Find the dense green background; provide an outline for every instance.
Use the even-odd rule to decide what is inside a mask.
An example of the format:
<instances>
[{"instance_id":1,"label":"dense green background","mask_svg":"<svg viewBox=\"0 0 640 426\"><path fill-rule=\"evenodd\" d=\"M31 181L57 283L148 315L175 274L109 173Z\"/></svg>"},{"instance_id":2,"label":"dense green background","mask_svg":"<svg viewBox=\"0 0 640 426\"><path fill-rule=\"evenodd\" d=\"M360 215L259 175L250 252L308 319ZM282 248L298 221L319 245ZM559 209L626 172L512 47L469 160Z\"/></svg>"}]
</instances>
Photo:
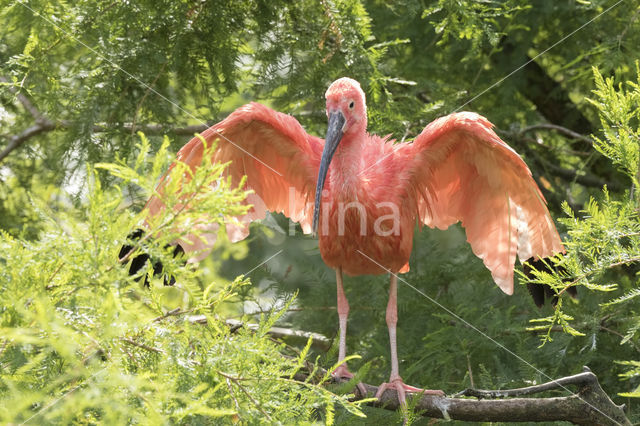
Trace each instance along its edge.
<instances>
[{"instance_id":1,"label":"dense green background","mask_svg":"<svg viewBox=\"0 0 640 426\"><path fill-rule=\"evenodd\" d=\"M33 249L33 268L58 273L54 264L39 265L56 221L62 235L81 242L87 227L96 237L90 205L116 200L118 205L104 207L103 252L95 271L116 268L115 256L148 196L152 182L122 181L100 168L95 176L87 164L121 162L133 165L141 149L135 126L148 136L151 154L159 151L166 133L170 152L176 152L193 134L186 126L214 123L245 102L256 100L295 116L311 134L325 133L324 94L329 83L342 75L359 79L368 98L370 131L411 140L434 118L461 109L479 112L495 124L501 136L522 155L543 191L554 218L566 218L569 208L580 218L597 218L578 227L576 219L558 225L563 238L572 237L570 276L580 287L578 301L562 296L559 309L535 307L521 284L512 297L504 296L465 242L463 228L417 230L407 281L518 355L512 355L401 282L399 290L399 345L401 373L407 383L454 392L471 385L484 388L516 387L578 372L588 364L617 403L627 403L631 419L640 420L634 389L640 384L637 372L621 380L630 367L613 362L639 360L637 284L637 218L631 189L637 168L639 95L625 81L638 81L635 60L640 57L640 8L637 1L403 1L166 1L0 2L0 216L0 227L4 232L0 268L21 264L9 250ZM297 298L278 322L282 326L336 336L335 275L321 262L316 241L307 236L286 237L287 218L273 215L265 226L254 224L249 239L235 245L223 243L190 280L192 293L213 283L217 291L280 250L284 251L249 275L253 286L243 286L215 312L226 319L274 309L297 290ZM388 278L364 276L345 280L350 305L348 353L363 356L350 364L353 371L364 366L362 380L378 384L389 376L388 340L384 317ZM39 353L36 346L20 356L17 342L0 334L0 367L13 374ZM0 383L0 401L27 389L35 401L47 401L56 391L5 376ZM110 286L109 279L126 281L124 272L94 280L89 273L82 277L70 275L64 286ZM6 333L13 327L29 327L27 302L23 318L0 304L0 325ZM157 307L160 311L192 303L177 290L155 289L164 294ZM6 270L0 283L0 303L25 303L31 292L7 298L12 275ZM608 214L598 218L596 211L582 212L592 196L601 201L605 183L612 201L600 207ZM326 369L336 361L336 345L330 350L313 349ZM594 150L592 135L605 141L630 140L625 146ZM20 414L4 412L7 421L23 421L42 406L35 404ZM592 66L614 82L597 93ZM79 301L50 299L40 286L37 294L74 312ZM47 421L84 421L80 413L54 414ZM548 328L531 332L529 319L551 317ZM381 410L365 409L371 420L393 416ZM224 408L234 409L229 395L212 400ZM630 300L612 307L602 304L626 294ZM251 410L241 421L258 421L262 411ZM337 421L348 423L356 417L339 410ZM91 412L94 419L108 419L105 408ZM603 284L618 284L612 293L597 291ZM50 244L50 250L72 250L64 244ZM566 334L566 316L577 333ZM20 137L37 125L32 137ZM615 225L625 229L611 237Z\"/></svg>"}]
</instances>

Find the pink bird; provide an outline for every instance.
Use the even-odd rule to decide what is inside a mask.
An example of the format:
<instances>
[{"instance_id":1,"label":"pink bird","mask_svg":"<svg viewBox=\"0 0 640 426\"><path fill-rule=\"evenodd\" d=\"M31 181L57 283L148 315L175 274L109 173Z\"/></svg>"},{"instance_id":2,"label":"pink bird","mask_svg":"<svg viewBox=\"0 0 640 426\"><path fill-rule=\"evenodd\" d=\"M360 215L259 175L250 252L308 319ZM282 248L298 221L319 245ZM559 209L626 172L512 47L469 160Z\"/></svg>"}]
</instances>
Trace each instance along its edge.
<instances>
[{"instance_id":1,"label":"pink bird","mask_svg":"<svg viewBox=\"0 0 640 426\"><path fill-rule=\"evenodd\" d=\"M306 133L296 119L256 103L245 105L201 134L208 144L217 142L212 162L230 162L226 172L236 185L246 175L246 187L254 192L244 201L253 206L247 215L238 219L242 225L228 223L227 232L233 242L248 236L248 222L265 217L267 211L281 212L300 225L305 233L317 233L320 253L325 263L336 271L339 330L339 361L345 360L348 305L343 286L343 275L390 274L390 287L386 318L390 340L391 370L389 381L380 386L377 398L388 388L396 389L400 402L405 403L405 392L423 392L404 383L400 375L396 345L397 301L397 274L408 272L415 222L443 230L461 221L474 254L481 258L498 286L507 294L513 294L513 273L516 254L522 260L544 258L565 251L540 191L522 158L495 134L490 122L480 115L468 112L454 113L431 122L412 143L396 143L392 140L367 133L367 114L364 94L358 82L348 77L333 82L326 92L327 131L325 140ZM217 225L200 226L206 238L190 238L175 242L199 259L206 256L214 242ZM194 138L178 152L177 160L195 168L201 164L204 147L199 138ZM150 215L156 215L164 206L160 198L152 197L147 205ZM344 362L332 374L339 378L353 378ZM443 395L442 391L427 389L426 394Z\"/></svg>"}]
</instances>

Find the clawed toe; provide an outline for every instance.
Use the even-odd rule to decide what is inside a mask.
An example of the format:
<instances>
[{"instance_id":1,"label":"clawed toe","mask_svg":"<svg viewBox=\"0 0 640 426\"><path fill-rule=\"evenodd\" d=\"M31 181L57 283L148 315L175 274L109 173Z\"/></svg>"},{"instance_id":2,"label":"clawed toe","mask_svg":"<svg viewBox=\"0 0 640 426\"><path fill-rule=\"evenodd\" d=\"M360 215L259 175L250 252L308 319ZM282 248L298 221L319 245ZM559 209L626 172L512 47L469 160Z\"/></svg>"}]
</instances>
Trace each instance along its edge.
<instances>
[{"instance_id":1,"label":"clawed toe","mask_svg":"<svg viewBox=\"0 0 640 426\"><path fill-rule=\"evenodd\" d=\"M339 382L346 381L353 379L354 374L349 371L345 364L342 364L336 368L331 374L334 379ZM363 383L359 382L356 386L361 397L366 397L367 393L366 388Z\"/></svg>"},{"instance_id":2,"label":"clawed toe","mask_svg":"<svg viewBox=\"0 0 640 426\"><path fill-rule=\"evenodd\" d=\"M406 406L406 393L419 393L424 395L445 396L444 392L440 390L422 389L407 385L403 381L401 377L396 377L389 380L389 382L380 384L375 396L378 400L383 396L384 392L389 389L395 389L397 393L398 399L402 406Z\"/></svg>"},{"instance_id":3,"label":"clawed toe","mask_svg":"<svg viewBox=\"0 0 640 426\"><path fill-rule=\"evenodd\" d=\"M351 380L354 376L354 374L349 371L345 364L340 364L336 369L332 371L331 375L334 379L339 380Z\"/></svg>"}]
</instances>

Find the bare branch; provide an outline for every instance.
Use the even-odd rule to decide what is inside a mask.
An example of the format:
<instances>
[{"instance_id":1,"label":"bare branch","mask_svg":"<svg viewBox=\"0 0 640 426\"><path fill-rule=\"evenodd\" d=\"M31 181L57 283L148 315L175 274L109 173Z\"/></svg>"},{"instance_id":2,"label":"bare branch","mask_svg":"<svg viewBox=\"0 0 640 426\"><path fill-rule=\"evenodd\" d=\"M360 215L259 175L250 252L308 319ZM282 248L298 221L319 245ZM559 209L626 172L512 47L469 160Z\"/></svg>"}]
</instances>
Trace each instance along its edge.
<instances>
[{"instance_id":1,"label":"bare branch","mask_svg":"<svg viewBox=\"0 0 640 426\"><path fill-rule=\"evenodd\" d=\"M631 425L624 412L624 405L618 406L612 401L600 386L596 376L587 367L583 367L583 373L557 379L550 382L530 387L507 390L485 390L467 389L450 397L444 397L432 395L414 395L419 399L414 406L414 411L423 417L480 422L539 422L566 421L582 425ZM395 411L401 408L396 391L388 388L379 400L368 404L389 410ZM504 399L510 396L530 395L551 390L566 390L566 386L576 386L577 390L574 394L564 397L519 398ZM360 382L353 390L354 396L353 400L358 400L375 397L379 387ZM315 377L325 377L327 371L307 362L305 366L309 374L315 370ZM294 378L300 381L308 380L308 376L303 372L299 372ZM470 396L484 399L469 399ZM366 389L364 394L359 388ZM344 383L344 380L336 383Z\"/></svg>"},{"instance_id":2,"label":"bare branch","mask_svg":"<svg viewBox=\"0 0 640 426\"><path fill-rule=\"evenodd\" d=\"M577 384L582 384L591 381L595 376L590 370L571 376L565 377L545 383L526 387L506 390L485 390L468 388L463 391L456 394L455 396L469 396L482 399L487 398L501 398L517 396L530 395L554 389L563 388L568 385Z\"/></svg>"},{"instance_id":3,"label":"bare branch","mask_svg":"<svg viewBox=\"0 0 640 426\"><path fill-rule=\"evenodd\" d=\"M583 425L631 425L624 412L624 406L616 406L600 386L596 375L585 366L582 373L557 379L547 383L523 388L504 390L487 390L467 389L450 397L443 397L431 395L417 396L419 400L415 405L415 412L425 417L429 417L478 422L495 422L504 421L509 422L532 421L537 422L566 421ZM401 407L395 389L387 389L379 400L369 404L395 411ZM530 395L552 390L567 390L567 386L577 386L577 392L565 397L519 398L503 399L507 397ZM307 382L309 374L313 374L315 379L326 377L328 371L309 362L305 362L306 372L298 372L293 379ZM358 383L354 390L354 401L376 396L379 387L364 383ZM239 321L227 320L227 324L233 327L248 326ZM317 333L297 332L292 334L316 337ZM272 328L268 333L276 337L279 331ZM290 336L292 331L288 329L284 336ZM258 325L250 324L248 328L254 329ZM473 396L480 399L468 399Z\"/></svg>"},{"instance_id":4,"label":"bare branch","mask_svg":"<svg viewBox=\"0 0 640 426\"><path fill-rule=\"evenodd\" d=\"M429 417L478 422L509 422L532 421L538 422L567 421L582 425L631 425L624 413L624 406L616 406L600 386L596 376L585 367L585 372L579 374L558 379L548 383L519 389L494 391L468 389L456 395L500 398L508 396L527 395L557 389L564 389L567 385L577 386L577 393L564 397L532 398L484 399L452 398L427 395L421 397L415 406L415 411L425 417ZM389 389L384 393L379 401L373 404L389 410L398 410L400 406L395 389ZM362 384L367 391L364 396L355 388L355 400L374 396L379 388L368 384Z\"/></svg>"},{"instance_id":5,"label":"bare branch","mask_svg":"<svg viewBox=\"0 0 640 426\"><path fill-rule=\"evenodd\" d=\"M26 95L22 93L12 85L6 77L0 75L0 82L7 84L8 90L15 95L18 100L23 106L33 117L37 122L43 119L43 117L39 110L33 105Z\"/></svg>"},{"instance_id":6,"label":"bare branch","mask_svg":"<svg viewBox=\"0 0 640 426\"><path fill-rule=\"evenodd\" d=\"M25 142L32 137L44 132L52 131L56 128L55 124L49 121L41 121L39 123L29 127L19 134L14 136L10 137L9 142L5 148L0 154L0 162L9 155L9 154L20 146Z\"/></svg>"},{"instance_id":7,"label":"bare branch","mask_svg":"<svg viewBox=\"0 0 640 426\"><path fill-rule=\"evenodd\" d=\"M0 83L5 83L8 89L35 120L35 124L22 131L21 133L11 136L5 136L9 141L5 148L0 154L0 162L29 139L42 133L62 129L67 129L73 126L72 120L52 120L43 115L27 96L12 85L6 77L0 75ZM152 135L166 134L169 133L181 136L192 136L196 133L200 133L210 127L210 124L191 125L182 127L172 128L158 124L139 125L134 122L132 123L124 123L120 125L105 123L98 123L92 126L92 133L102 133L116 129L120 129L132 133L139 131Z\"/></svg>"},{"instance_id":8,"label":"bare branch","mask_svg":"<svg viewBox=\"0 0 640 426\"><path fill-rule=\"evenodd\" d=\"M267 333L272 337L278 339L298 341L303 344L310 338L312 339L312 345L317 348L325 351L329 349L331 345L331 340L323 335L317 333L291 329L280 327L271 327ZM247 323L233 319L226 319L226 324L232 333L236 332L239 328L245 328L254 331L258 330L259 324ZM176 308L165 313L153 319L151 322L156 322L161 321L169 317L175 317L185 315L194 311L193 309L187 310L183 310L180 308ZM185 319L191 323L206 324L208 321L206 315L190 315Z\"/></svg>"},{"instance_id":9,"label":"bare branch","mask_svg":"<svg viewBox=\"0 0 640 426\"><path fill-rule=\"evenodd\" d=\"M291 329L280 327L271 327L268 332L269 336L279 339L299 340L303 345L310 337L312 340L312 345L316 348L327 351L331 345L331 340L320 334L312 332ZM234 331L240 328L246 328L254 331L258 329L259 325L258 324L246 323L228 318L225 323ZM194 322L200 322L197 318ZM189 321L194 321L191 317ZM206 316L204 320L206 321Z\"/></svg>"},{"instance_id":10,"label":"bare branch","mask_svg":"<svg viewBox=\"0 0 640 426\"><path fill-rule=\"evenodd\" d=\"M518 131L522 134L529 132L541 129L548 130L552 130L561 133L574 139L580 140L588 143L593 145L594 141L590 137L583 135L565 127L553 124L547 123L541 123L526 127Z\"/></svg>"},{"instance_id":11,"label":"bare branch","mask_svg":"<svg viewBox=\"0 0 640 426\"><path fill-rule=\"evenodd\" d=\"M259 410L263 414L267 420L271 421L272 419L257 400L244 388L240 382L241 378L237 378L231 375L229 375L220 371L216 372L227 379L232 381L250 400Z\"/></svg>"},{"instance_id":12,"label":"bare branch","mask_svg":"<svg viewBox=\"0 0 640 426\"><path fill-rule=\"evenodd\" d=\"M551 163L545 162L545 164L549 171L555 175L575 182L588 187L601 188L606 185L610 190L616 191L620 189L620 185L611 181L606 181L590 174L580 174L580 172L576 170L562 168Z\"/></svg>"},{"instance_id":13,"label":"bare branch","mask_svg":"<svg viewBox=\"0 0 640 426\"><path fill-rule=\"evenodd\" d=\"M19 134L9 138L9 142L6 147L0 154L0 162L16 149L29 139L41 133L61 129L67 129L72 127L72 122L68 120L54 122L42 117L38 123L28 128ZM128 132L134 133L138 131L151 135L169 134L174 134L180 136L192 136L196 133L201 133L210 126L206 124L198 125L192 125L183 127L171 128L159 124L137 125L126 123L119 127ZM92 133L101 133L113 130L116 126L104 123L93 125Z\"/></svg>"},{"instance_id":14,"label":"bare branch","mask_svg":"<svg viewBox=\"0 0 640 426\"><path fill-rule=\"evenodd\" d=\"M203 133L211 124L190 125L190 126L172 128L158 124L139 125L130 123L125 123L118 127L124 130L134 133L141 130L143 133L156 135L169 133L182 136L192 136L196 133ZM100 123L93 126L93 133L99 133L111 131L116 127L112 124ZM70 121L62 121L59 126L61 128L66 128L71 126Z\"/></svg>"}]
</instances>

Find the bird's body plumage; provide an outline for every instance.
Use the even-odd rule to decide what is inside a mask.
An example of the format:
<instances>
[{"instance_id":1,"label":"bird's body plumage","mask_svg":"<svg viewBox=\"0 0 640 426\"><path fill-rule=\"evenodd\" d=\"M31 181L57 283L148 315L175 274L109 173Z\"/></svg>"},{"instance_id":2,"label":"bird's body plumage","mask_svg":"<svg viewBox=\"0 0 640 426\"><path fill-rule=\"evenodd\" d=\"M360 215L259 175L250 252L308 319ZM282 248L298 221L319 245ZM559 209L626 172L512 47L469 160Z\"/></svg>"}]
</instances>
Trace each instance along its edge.
<instances>
[{"instance_id":1,"label":"bird's body plumage","mask_svg":"<svg viewBox=\"0 0 640 426\"><path fill-rule=\"evenodd\" d=\"M547 258L564 249L540 191L521 157L497 136L488 120L476 113L462 112L442 117L429 124L411 143L401 143L366 133L367 118L364 93L354 79L342 78L332 84L326 93L328 125L326 140L307 134L295 118L256 103L245 105L189 142L179 151L177 159L194 169L202 164L203 139L208 146L216 142L211 161L229 164L226 173L237 186L246 175L246 188L253 191L244 202L253 206L246 215L226 225L230 241L237 241L248 236L248 222L265 217L267 211L281 212L300 225L304 233L317 233L321 255L325 263L336 271L340 338L339 361L345 358L345 335L349 306L343 290L342 275L391 273L390 294L386 317L390 335L392 364L390 382L380 387L379 394L387 387L395 387L402 402L406 391L417 390L404 384L399 375L396 341L397 310L396 305L397 273L408 271L416 223L443 229L461 221L474 254L481 258L498 286L507 294L513 293L513 271L516 255L522 260ZM196 252L192 260L201 259L213 245L218 226L204 218L196 226L201 232L200 238L189 236L178 242L186 252ZM165 207L159 196L153 196L146 206L152 216ZM333 372L341 377L353 377L342 364ZM162 194L164 180L157 187Z\"/></svg>"},{"instance_id":2,"label":"bird's body plumage","mask_svg":"<svg viewBox=\"0 0 640 426\"><path fill-rule=\"evenodd\" d=\"M441 229L461 221L473 250L491 271L495 282L508 294L513 293L513 269L516 253L522 260L547 257L564 249L547 210L544 199L523 160L493 132L491 124L480 115L464 112L449 115L433 122L411 143L396 143L392 140L365 133L343 138L331 163L323 193L318 233L320 252L325 263L350 275L377 274L408 271L416 222ZM267 211L280 212L299 223L305 233L311 233L313 198L324 140L307 134L294 118L256 103L251 103L235 111L226 119L201 134L208 143L217 142L213 162L229 162L228 173L236 185L246 175L248 188L255 192L245 201L254 207L240 221L244 223L263 218ZM177 159L195 168L201 161L204 148L199 138L194 138L179 151ZM206 249L216 241L212 231L205 243L193 237L193 244L183 245L187 252ZM248 236L248 228L229 224L227 229L232 242ZM152 215L163 207L160 199L154 196L147 205Z\"/></svg>"}]
</instances>

